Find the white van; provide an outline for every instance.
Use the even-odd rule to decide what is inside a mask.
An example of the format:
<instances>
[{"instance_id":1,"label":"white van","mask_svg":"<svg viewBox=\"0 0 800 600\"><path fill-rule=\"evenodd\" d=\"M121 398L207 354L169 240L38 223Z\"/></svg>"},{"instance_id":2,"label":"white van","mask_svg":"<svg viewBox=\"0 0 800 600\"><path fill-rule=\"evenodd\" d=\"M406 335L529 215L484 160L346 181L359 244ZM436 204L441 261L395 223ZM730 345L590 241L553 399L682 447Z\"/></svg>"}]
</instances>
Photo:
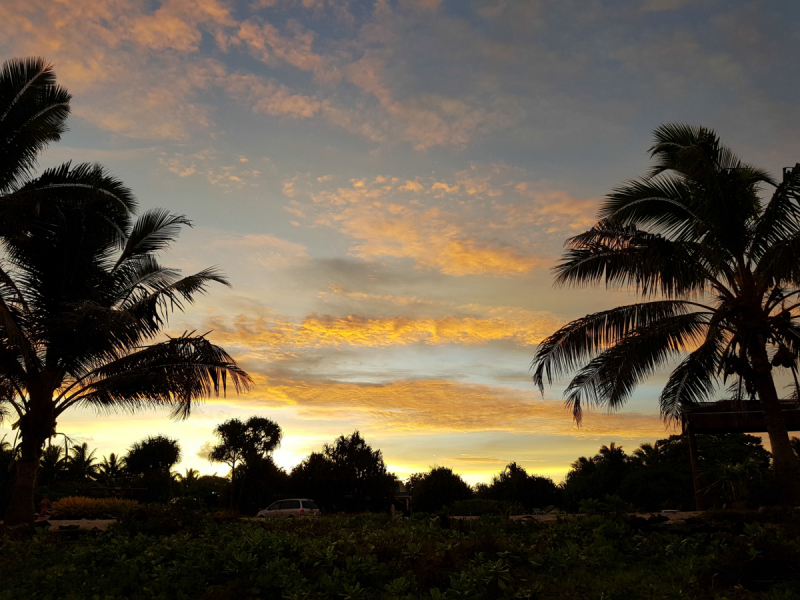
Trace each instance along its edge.
<instances>
[{"instance_id":1,"label":"white van","mask_svg":"<svg viewBox=\"0 0 800 600\"><path fill-rule=\"evenodd\" d=\"M308 516L317 516L320 512L319 508L311 499L287 499L275 502L265 509L259 512L256 516L262 518L290 518Z\"/></svg>"}]
</instances>

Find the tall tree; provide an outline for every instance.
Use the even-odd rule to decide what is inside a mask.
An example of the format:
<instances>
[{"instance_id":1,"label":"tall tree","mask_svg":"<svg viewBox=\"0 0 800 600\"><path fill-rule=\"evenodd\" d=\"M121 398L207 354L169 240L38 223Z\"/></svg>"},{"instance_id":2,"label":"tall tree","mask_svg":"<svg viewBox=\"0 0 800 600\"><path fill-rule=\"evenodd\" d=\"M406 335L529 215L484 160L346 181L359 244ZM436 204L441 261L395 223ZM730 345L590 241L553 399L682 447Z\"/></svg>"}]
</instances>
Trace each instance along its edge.
<instances>
[{"instance_id":1,"label":"tall tree","mask_svg":"<svg viewBox=\"0 0 800 600\"><path fill-rule=\"evenodd\" d=\"M356 430L350 437L342 435L331 444L325 444L321 453L313 452L292 470L290 483L297 493L311 496L326 508L337 510L381 510L388 507L392 497L394 486L394 475L388 472L381 451L373 449Z\"/></svg>"},{"instance_id":2,"label":"tall tree","mask_svg":"<svg viewBox=\"0 0 800 600\"><path fill-rule=\"evenodd\" d=\"M209 455L209 461L225 463L231 467L231 481L233 486L239 485L239 500L241 500L244 480L247 476L247 472L256 470L262 462L269 459L274 450L279 447L282 436L282 432L280 426L268 418L253 416L245 422L234 418L219 424L214 433L219 437L220 441L217 445L213 447ZM232 492L231 501L232 506L236 497ZM237 465L243 465L245 469L238 469Z\"/></svg>"},{"instance_id":3,"label":"tall tree","mask_svg":"<svg viewBox=\"0 0 800 600\"><path fill-rule=\"evenodd\" d=\"M33 177L36 156L51 142L59 140L69 111L70 95L56 84L52 69L41 59L7 61L0 71L0 318L0 388L15 391L0 396L16 420L21 437L15 489L5 517L5 524L32 522L34 517L33 497L37 470L45 441L55 433L58 416L73 406L84 406L104 412L119 410L134 411L149 407L170 407L175 418L187 418L193 402L225 390L229 379L237 391L250 385L250 379L224 350L212 344L203 336L189 333L162 341L157 340L170 312L183 309L212 282L228 283L216 269L208 269L187 277L158 263L157 254L176 239L180 226L191 224L185 217L156 208L134 219L137 204L131 192L97 165L63 165Z\"/></svg>"},{"instance_id":4,"label":"tall tree","mask_svg":"<svg viewBox=\"0 0 800 600\"><path fill-rule=\"evenodd\" d=\"M564 394L578 422L585 403L615 410L624 404L637 384L673 360L679 361L660 396L661 413L668 419L679 419L684 408L708 400L730 375L735 378L734 392L740 396L757 396L765 416L782 503L800 504L800 465L793 454L773 378L775 369L796 370L800 344L800 165L786 170L780 184L764 171L744 163L709 129L669 123L654 130L655 143L650 152L656 163L646 177L628 182L612 192L599 211L600 221L588 231L568 240L562 262L555 268L557 285L605 285L633 289L645 301L593 314L569 323L540 344L532 364L535 382L543 391L544 383L578 370ZM767 202L759 194L765 185L775 189Z\"/></svg>"},{"instance_id":5,"label":"tall tree","mask_svg":"<svg viewBox=\"0 0 800 600\"><path fill-rule=\"evenodd\" d=\"M70 479L79 482L86 482L94 480L97 474L98 465L95 456L95 450L89 451L88 444L85 442L80 445L73 446L67 465L67 469Z\"/></svg>"},{"instance_id":6,"label":"tall tree","mask_svg":"<svg viewBox=\"0 0 800 600\"><path fill-rule=\"evenodd\" d=\"M415 509L424 512L435 512L457 501L466 500L473 496L473 491L460 475L453 472L450 468L435 466L426 473L418 473L410 476L408 488L412 496L412 502Z\"/></svg>"},{"instance_id":7,"label":"tall tree","mask_svg":"<svg viewBox=\"0 0 800 600\"><path fill-rule=\"evenodd\" d=\"M132 445L124 459L128 473L139 475L154 474L169 474L171 469L180 461L182 453L179 443L175 439L160 435L148 437Z\"/></svg>"},{"instance_id":8,"label":"tall tree","mask_svg":"<svg viewBox=\"0 0 800 600\"><path fill-rule=\"evenodd\" d=\"M65 473L67 461L62 455L64 450L59 446L55 445L50 445L44 449L40 462L39 472L37 477L39 482L46 485L52 485Z\"/></svg>"},{"instance_id":9,"label":"tall tree","mask_svg":"<svg viewBox=\"0 0 800 600\"><path fill-rule=\"evenodd\" d=\"M143 498L149 501L166 501L170 498L173 486L171 470L181 460L182 452L177 440L161 435L148 437L132 445L124 459L127 472L134 477L137 484L148 489Z\"/></svg>"},{"instance_id":10,"label":"tall tree","mask_svg":"<svg viewBox=\"0 0 800 600\"><path fill-rule=\"evenodd\" d=\"M124 461L119 458L116 454L112 452L108 456L104 456L102 461L97 467L98 479L108 486L116 486L119 480L122 476L125 470L124 465Z\"/></svg>"}]
</instances>

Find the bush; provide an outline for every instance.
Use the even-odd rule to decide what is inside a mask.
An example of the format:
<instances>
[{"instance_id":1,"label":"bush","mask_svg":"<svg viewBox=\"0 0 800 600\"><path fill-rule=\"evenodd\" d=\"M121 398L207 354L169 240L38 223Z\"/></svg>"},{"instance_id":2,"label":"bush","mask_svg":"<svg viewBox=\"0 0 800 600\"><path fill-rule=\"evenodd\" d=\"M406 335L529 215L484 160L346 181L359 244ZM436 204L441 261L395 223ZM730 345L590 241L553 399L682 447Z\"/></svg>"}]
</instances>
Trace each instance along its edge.
<instances>
[{"instance_id":1,"label":"bush","mask_svg":"<svg viewBox=\"0 0 800 600\"><path fill-rule=\"evenodd\" d=\"M587 599L663 600L677 598L745 600L776 600L800 597L800 580L796 566L800 557L800 516L793 510L778 514L752 512L735 517L738 524L733 533L707 522L638 530L602 517L565 518L555 522L519 522L510 527L499 527L496 519L451 520L450 527L442 527L441 519L389 519L388 514L310 519L221 522L203 516L195 525L186 525L187 513L169 505L146 505L135 509L107 532L72 538L54 532L21 539L0 538L0 600L26 598L109 599L114 598L281 599L339 598L387 600L477 598L489 600L512 599L560 600Z\"/></svg>"},{"instance_id":2,"label":"bush","mask_svg":"<svg viewBox=\"0 0 800 600\"><path fill-rule=\"evenodd\" d=\"M129 535L136 535L140 534L157 536L170 535L183 531L199 531L209 524L210 518L205 509L190 508L185 505L152 503L135 507L129 510L124 511L117 523L110 528L116 532Z\"/></svg>"},{"instance_id":3,"label":"bush","mask_svg":"<svg viewBox=\"0 0 800 600\"><path fill-rule=\"evenodd\" d=\"M446 508L446 512L451 515L458 516L470 516L501 515L510 506L512 515L518 515L526 513L524 508L517 504L511 504L498 500L470 499L456 502Z\"/></svg>"},{"instance_id":4,"label":"bush","mask_svg":"<svg viewBox=\"0 0 800 600\"><path fill-rule=\"evenodd\" d=\"M50 514L55 519L98 519L110 517L118 518L125 512L137 506L138 502L133 500L110 498L66 497L53 503Z\"/></svg>"}]
</instances>

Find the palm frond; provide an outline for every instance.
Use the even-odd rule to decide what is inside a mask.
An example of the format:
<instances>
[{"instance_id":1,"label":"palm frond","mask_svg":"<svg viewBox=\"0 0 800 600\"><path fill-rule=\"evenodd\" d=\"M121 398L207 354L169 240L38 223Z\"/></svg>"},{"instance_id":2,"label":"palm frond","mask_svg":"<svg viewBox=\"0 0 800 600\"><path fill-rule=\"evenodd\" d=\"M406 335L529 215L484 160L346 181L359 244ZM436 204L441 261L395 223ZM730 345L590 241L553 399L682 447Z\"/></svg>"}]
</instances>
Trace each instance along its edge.
<instances>
[{"instance_id":1,"label":"palm frond","mask_svg":"<svg viewBox=\"0 0 800 600\"><path fill-rule=\"evenodd\" d=\"M69 104L71 97L64 89L56 85L53 67L40 58L6 60L0 69L0 193L8 190L18 178L29 174L35 165L37 155L52 142L60 140L60 136L66 129L65 121L69 113Z\"/></svg>"},{"instance_id":2,"label":"palm frond","mask_svg":"<svg viewBox=\"0 0 800 600\"><path fill-rule=\"evenodd\" d=\"M661 294L669 298L673 298L707 291L712 283L716 283L711 263L704 255L699 244L686 242L676 242L612 220L603 220L586 232L568 240L562 261L554 269L556 285L591 285L603 282L609 287L632 287L642 295Z\"/></svg>"},{"instance_id":3,"label":"palm frond","mask_svg":"<svg viewBox=\"0 0 800 600\"><path fill-rule=\"evenodd\" d=\"M577 373L565 391L566 402L577 422L581 421L583 405L588 404L614 410L622 406L639 383L673 358L702 340L708 324L708 316L702 313L688 313L665 318L630 333L593 359Z\"/></svg>"},{"instance_id":4,"label":"palm frond","mask_svg":"<svg viewBox=\"0 0 800 600\"><path fill-rule=\"evenodd\" d=\"M540 343L530 368L534 371L533 381L543 393L545 381L550 385L554 379L564 376L599 353L635 331L643 330L667 319L686 314L694 307L685 301L665 300L624 306L589 315L571 322Z\"/></svg>"},{"instance_id":5,"label":"palm frond","mask_svg":"<svg viewBox=\"0 0 800 600\"><path fill-rule=\"evenodd\" d=\"M708 230L708 226L703 222L702 216L694 213L692 188L681 179L663 176L658 178L651 178L629 181L624 185L613 190L601 207L598 214L601 219L611 219L625 225L630 225L677 240L694 239Z\"/></svg>"},{"instance_id":6,"label":"palm frond","mask_svg":"<svg viewBox=\"0 0 800 600\"><path fill-rule=\"evenodd\" d=\"M795 167L792 178L779 185L756 224L751 236L751 243L747 253L750 260L756 262L775 245L784 243L787 239L796 238L800 233L800 167Z\"/></svg>"},{"instance_id":7,"label":"palm frond","mask_svg":"<svg viewBox=\"0 0 800 600\"><path fill-rule=\"evenodd\" d=\"M171 311L184 309L184 303L193 304L195 294L205 294L209 283L216 282L230 287L230 283L217 267L210 267L190 276L185 277L151 291L143 287L138 288L122 303L121 308L128 310L140 318L146 317L155 319L164 322Z\"/></svg>"},{"instance_id":8,"label":"palm frond","mask_svg":"<svg viewBox=\"0 0 800 600\"><path fill-rule=\"evenodd\" d=\"M191 226L191 222L183 215L175 215L164 209L151 209L140 216L134 224L128 237L124 248L118 259L115 269L121 264L132 257L145 255L165 249L176 239L182 225Z\"/></svg>"},{"instance_id":9,"label":"palm frond","mask_svg":"<svg viewBox=\"0 0 800 600\"><path fill-rule=\"evenodd\" d=\"M718 367L725 344L725 339L722 331L716 328L710 327L704 343L688 355L672 372L659 398L660 409L662 415L666 421L675 421L681 419L683 407L700 403L706 400L713 392L716 387Z\"/></svg>"},{"instance_id":10,"label":"palm frond","mask_svg":"<svg viewBox=\"0 0 800 600\"><path fill-rule=\"evenodd\" d=\"M240 393L250 388L252 380L223 349L211 343L204 337L189 333L142 349L101 366L82 382L82 387L76 391L59 406L59 412L75 404L111 411L122 409L133 411L146 407L171 407L173 418L185 418L189 416L193 402L226 393L229 378L236 392Z\"/></svg>"}]
</instances>

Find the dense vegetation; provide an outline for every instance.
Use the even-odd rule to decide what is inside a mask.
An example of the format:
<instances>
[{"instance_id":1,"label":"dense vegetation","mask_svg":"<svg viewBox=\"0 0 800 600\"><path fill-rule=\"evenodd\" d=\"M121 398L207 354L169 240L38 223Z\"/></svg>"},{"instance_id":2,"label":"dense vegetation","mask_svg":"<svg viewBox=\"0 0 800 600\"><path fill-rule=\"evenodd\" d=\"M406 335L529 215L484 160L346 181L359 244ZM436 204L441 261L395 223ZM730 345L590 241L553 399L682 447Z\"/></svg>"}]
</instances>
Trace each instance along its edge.
<instances>
[{"instance_id":1,"label":"dense vegetation","mask_svg":"<svg viewBox=\"0 0 800 600\"><path fill-rule=\"evenodd\" d=\"M0 599L35 598L114 598L299 599L323 598L366 599L458 598L605 599L790 599L799 595L800 521L796 512L709 515L686 525L621 520L599 516L544 523L503 522L500 516L466 521L418 516L412 519L373 515L276 521L215 522L180 512L181 524L165 509L152 505L149 515L130 516L108 532L69 539L64 533L13 541L5 537L0 546Z\"/></svg>"},{"instance_id":2,"label":"dense vegetation","mask_svg":"<svg viewBox=\"0 0 800 600\"><path fill-rule=\"evenodd\" d=\"M396 488L395 477L388 472L381 455L356 432L349 436L342 436L318 452L314 452L288 473L276 465L268 453L255 455L235 466L236 478L202 475L189 468L182 474L172 470L182 451L176 441L162 436L149 437L133 445L125 455L99 458L85 444L73 446L65 459L63 448L53 446L47 449L40 467L37 499L45 494L54 501L64 497L120 495L146 503L188 498L212 510L233 509L250 516L277 499L289 497L313 497L326 512L388 511ZM629 511L694 510L694 493L687 440L678 435L642 445L629 453L615 443L599 448L597 455L575 459L563 482L557 485L549 478L528 473L523 467L511 462L489 482L470 487L458 474L445 467L432 467L429 471L412 475L405 484L411 496L411 510L432 513L444 511L454 515L495 515L511 507L513 514L545 512L558 508L566 512L582 512L586 501L606 501L609 497ZM762 447L760 438L743 434L697 435L700 475L707 506L719 508L752 508L777 504L777 493L768 452ZM9 444L0 444L0 511L10 495L14 474L8 466L15 453ZM404 502L397 501L396 510L405 511ZM794 439L794 447L800 452L800 440Z\"/></svg>"},{"instance_id":3,"label":"dense vegetation","mask_svg":"<svg viewBox=\"0 0 800 600\"><path fill-rule=\"evenodd\" d=\"M18 437L15 460L16 477L4 521L7 525L33 522L36 479L46 443L61 432L56 428L60 415L77 405L103 412L122 410L132 412L151 407L171 408L174 418L187 418L194 402L225 392L229 384L236 392L249 388L251 379L224 350L194 332L167 338L162 331L171 312L182 311L213 283L229 284L220 271L212 267L188 276L161 264L159 255L175 241L182 226L190 226L188 218L155 208L139 214L134 194L97 164L73 164L69 162L34 175L38 155L65 131L71 96L56 83L52 67L40 58L7 60L0 69L0 323L0 417L13 415Z\"/></svg>"},{"instance_id":4,"label":"dense vegetation","mask_svg":"<svg viewBox=\"0 0 800 600\"><path fill-rule=\"evenodd\" d=\"M637 386L662 368L674 367L658 399L664 419L679 421L691 408L714 399L720 390L739 401L757 399L770 440L777 493L782 504L800 506L800 467L794 455L779 400L775 376L797 376L800 334L800 164L785 170L780 183L765 171L740 160L711 129L667 123L656 128L650 154L654 162L645 177L627 181L611 192L599 208L597 225L566 241L563 258L555 268L556 284L580 287L601 285L631 291L636 296L635 303L592 314L570 322L539 344L532 365L535 383L542 389L556 378L573 374L564 396L578 422L586 404L617 410L626 403ZM764 199L766 189L773 191L769 199Z\"/></svg>"}]
</instances>

